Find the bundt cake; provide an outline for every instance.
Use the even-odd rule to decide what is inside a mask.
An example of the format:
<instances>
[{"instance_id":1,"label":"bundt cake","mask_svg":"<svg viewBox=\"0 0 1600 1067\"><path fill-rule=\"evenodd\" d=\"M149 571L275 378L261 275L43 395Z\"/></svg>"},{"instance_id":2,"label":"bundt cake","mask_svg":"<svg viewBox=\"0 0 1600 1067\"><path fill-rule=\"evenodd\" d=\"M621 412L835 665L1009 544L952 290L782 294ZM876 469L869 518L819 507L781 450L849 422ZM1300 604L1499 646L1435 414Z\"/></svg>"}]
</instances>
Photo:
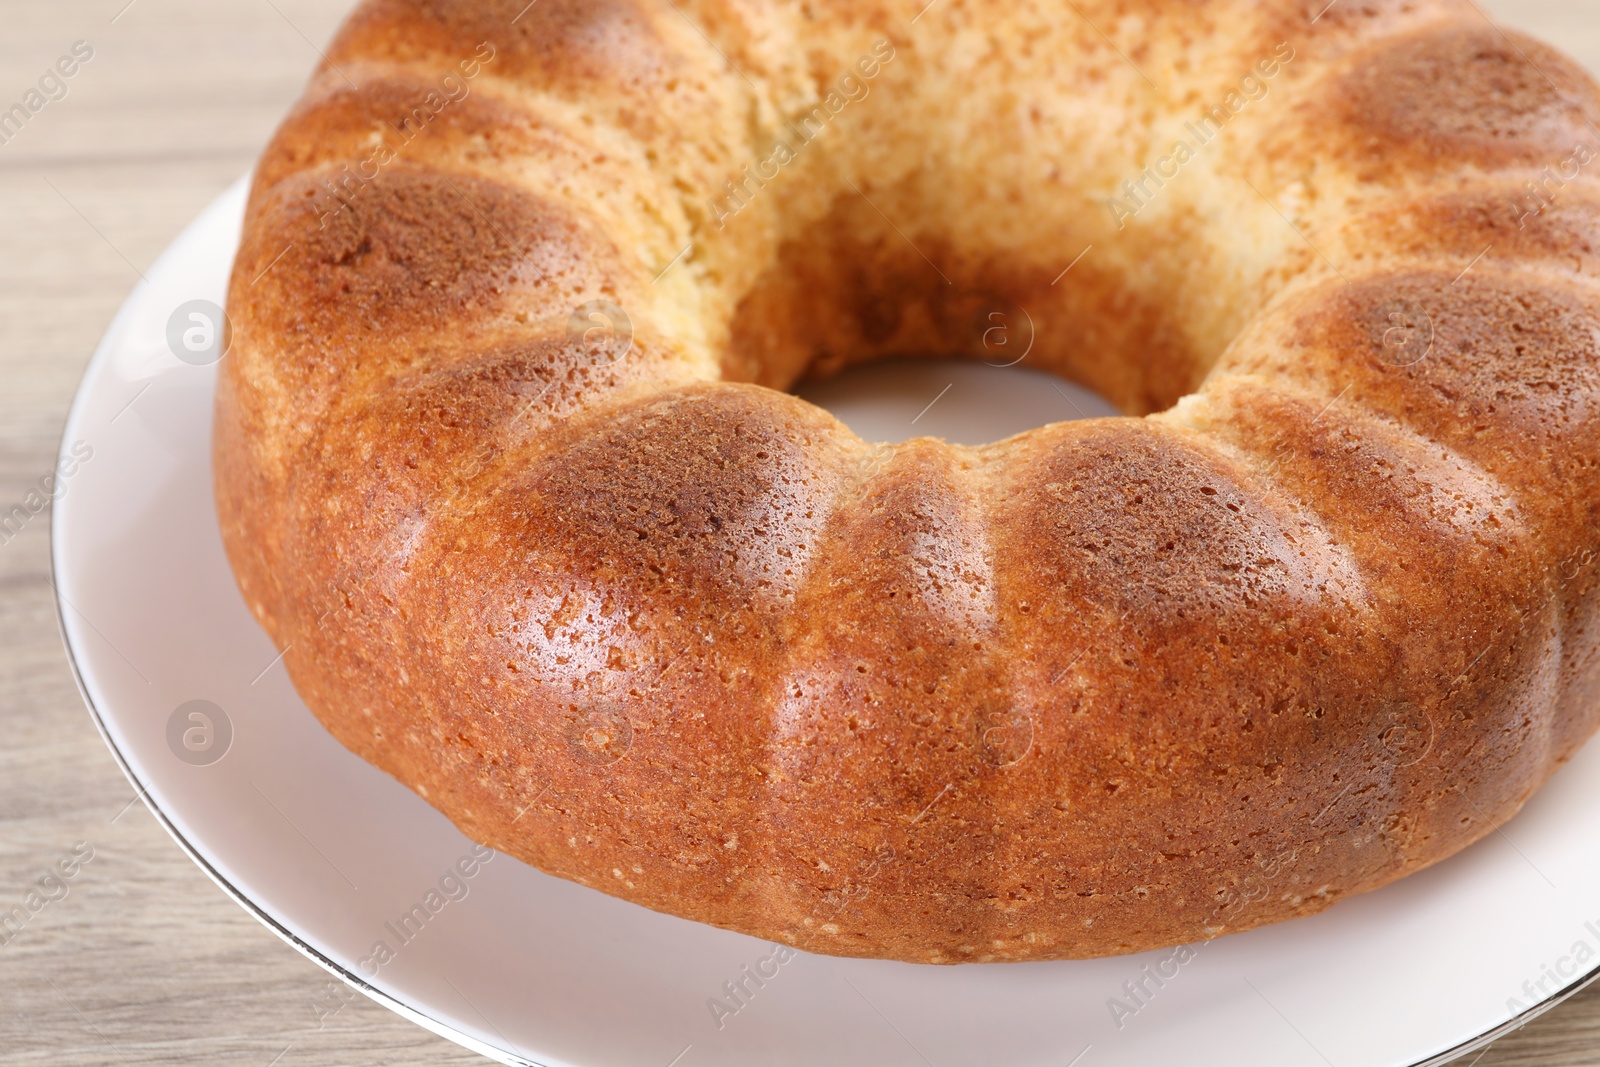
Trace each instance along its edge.
<instances>
[{"instance_id":1,"label":"bundt cake","mask_svg":"<svg viewBox=\"0 0 1600 1067\"><path fill-rule=\"evenodd\" d=\"M642 905L815 952L941 963L1101 956L1193 941L1307 914L1425 867L1495 830L1596 730L1600 693L1600 90L1570 59L1486 21L1468 0L911 0L365 0L256 170L229 301L232 345L217 390L214 469L221 528L240 587L308 705L342 743L412 788L473 838L537 867ZM1050 425L984 447L866 441L787 390L803 377L890 355L987 357L991 329L1025 315L1032 333L1025 363L1095 388L1126 415Z\"/></svg>"}]
</instances>

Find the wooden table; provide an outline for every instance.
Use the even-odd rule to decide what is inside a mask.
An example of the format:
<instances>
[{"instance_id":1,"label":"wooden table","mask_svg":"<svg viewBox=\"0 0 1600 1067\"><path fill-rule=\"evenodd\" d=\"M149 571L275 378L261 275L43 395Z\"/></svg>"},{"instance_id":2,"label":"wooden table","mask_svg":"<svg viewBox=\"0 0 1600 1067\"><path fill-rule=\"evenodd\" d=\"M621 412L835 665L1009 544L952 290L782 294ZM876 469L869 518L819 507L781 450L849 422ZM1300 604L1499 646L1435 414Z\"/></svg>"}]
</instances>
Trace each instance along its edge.
<instances>
[{"instance_id":1,"label":"wooden table","mask_svg":"<svg viewBox=\"0 0 1600 1067\"><path fill-rule=\"evenodd\" d=\"M331 980L238 909L184 856L139 803L93 728L76 691L58 638L48 578L47 521L40 515L0 552L0 911L17 904L40 873L83 841L95 851L64 899L50 905L0 951L0 1061L9 1064L402 1065L486 1062L359 998L321 1026L315 1002ZM0 37L0 108L7 108L80 40L94 50L67 87L0 150L0 499L17 502L52 464L65 410L94 344L136 280L179 229L249 166L300 87L350 0L9 0ZM1475 1067L1600 1065L1599 985L1493 1046ZM1497 16L1558 43L1600 72L1600 0L1500 0L1489 5Z\"/></svg>"}]
</instances>

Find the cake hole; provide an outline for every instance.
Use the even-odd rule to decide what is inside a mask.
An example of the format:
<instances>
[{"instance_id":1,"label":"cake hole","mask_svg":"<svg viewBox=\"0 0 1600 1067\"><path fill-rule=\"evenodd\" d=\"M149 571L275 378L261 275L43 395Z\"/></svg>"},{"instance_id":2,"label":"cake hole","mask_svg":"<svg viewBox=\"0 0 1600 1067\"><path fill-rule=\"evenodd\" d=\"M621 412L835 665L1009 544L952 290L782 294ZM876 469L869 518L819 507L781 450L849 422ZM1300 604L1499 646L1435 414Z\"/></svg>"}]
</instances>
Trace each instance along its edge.
<instances>
[{"instance_id":1,"label":"cake hole","mask_svg":"<svg viewBox=\"0 0 1600 1067\"><path fill-rule=\"evenodd\" d=\"M997 367L965 359L909 359L880 361L852 366L825 380L802 382L795 394L833 414L864 440L895 443L918 437L932 437L963 445L984 445L1052 423L1121 415L1117 409L1096 393L1051 374L1022 367Z\"/></svg>"}]
</instances>

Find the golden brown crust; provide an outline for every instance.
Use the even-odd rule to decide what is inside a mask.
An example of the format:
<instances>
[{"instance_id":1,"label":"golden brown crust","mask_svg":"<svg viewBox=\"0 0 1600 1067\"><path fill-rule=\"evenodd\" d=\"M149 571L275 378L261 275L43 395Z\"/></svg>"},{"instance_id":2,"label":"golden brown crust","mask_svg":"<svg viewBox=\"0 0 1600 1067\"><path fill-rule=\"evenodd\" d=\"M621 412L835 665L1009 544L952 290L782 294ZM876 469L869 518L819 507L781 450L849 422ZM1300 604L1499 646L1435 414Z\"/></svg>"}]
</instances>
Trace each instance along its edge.
<instances>
[{"instance_id":1,"label":"golden brown crust","mask_svg":"<svg viewBox=\"0 0 1600 1067\"><path fill-rule=\"evenodd\" d=\"M616 254L571 214L523 190L468 175L398 163L344 207L325 213L313 180L291 179L258 210L254 244L264 257L274 249L289 249L256 286L259 327L273 338L292 338L320 356L310 373L348 373L362 360L394 353L456 333L462 316L470 316L480 329L506 329L527 318L524 308L563 308L601 283Z\"/></svg>"},{"instance_id":2,"label":"golden brown crust","mask_svg":"<svg viewBox=\"0 0 1600 1067\"><path fill-rule=\"evenodd\" d=\"M532 8L517 0L481 0L472 4L451 0L380 0L365 4L351 16L330 48L328 61L335 69L347 61L436 61L439 57L471 54L482 41L493 45L505 75L535 90L572 92L588 101L596 89L644 101L654 94L668 91L671 73L684 67L686 58L670 49L657 32L653 19L638 5L627 0L543 0Z\"/></svg>"},{"instance_id":3,"label":"golden brown crust","mask_svg":"<svg viewBox=\"0 0 1600 1067\"><path fill-rule=\"evenodd\" d=\"M1600 224L1596 86L1568 61L1448 0L1350 0L1315 13L1290 0L1139 4L1170 31L1134 35L1111 0L1073 14L998 0L944 0L917 19L876 2L367 0L260 165L229 302L235 340L219 386L215 451L219 518L241 588L310 706L342 742L418 791L472 836L553 873L661 910L824 952L936 962L1096 956L1189 941L1309 913L1449 856L1507 820L1600 721ZM802 375L906 351L1016 360L1090 383L1136 417L1053 425L983 448L862 442L828 415L781 392Z\"/></svg>"},{"instance_id":4,"label":"golden brown crust","mask_svg":"<svg viewBox=\"0 0 1600 1067\"><path fill-rule=\"evenodd\" d=\"M337 196L323 183L321 208L337 211L336 197L355 198L361 180L395 157L422 156L433 166L449 163L451 170L478 173L494 169L496 162L514 166L518 157L558 151L557 136L523 109L478 93L447 103L439 79L426 77L416 70L373 65L351 68L350 73L363 79L354 86L334 76L324 76L321 91L314 91L294 111L279 130L274 150L257 170L254 188L257 195L302 172L327 170ZM466 84L457 71L457 83Z\"/></svg>"},{"instance_id":5,"label":"golden brown crust","mask_svg":"<svg viewBox=\"0 0 1600 1067\"><path fill-rule=\"evenodd\" d=\"M1329 87L1328 113L1349 138L1350 166L1375 181L1399 171L1413 175L1464 163L1487 169L1546 162L1589 135L1588 123L1600 114L1600 99L1591 80L1577 64L1539 42L1485 23L1447 24L1387 40L1360 57L1354 66Z\"/></svg>"}]
</instances>

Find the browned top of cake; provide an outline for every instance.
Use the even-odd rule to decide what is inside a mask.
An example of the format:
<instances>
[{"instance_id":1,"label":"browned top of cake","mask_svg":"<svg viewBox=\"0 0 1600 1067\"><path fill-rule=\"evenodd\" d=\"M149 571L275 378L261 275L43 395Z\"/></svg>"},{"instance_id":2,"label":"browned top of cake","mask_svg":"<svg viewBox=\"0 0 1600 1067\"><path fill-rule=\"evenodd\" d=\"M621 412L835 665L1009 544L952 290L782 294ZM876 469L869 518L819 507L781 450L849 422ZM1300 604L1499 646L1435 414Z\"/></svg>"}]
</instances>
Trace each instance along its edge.
<instances>
[{"instance_id":1,"label":"browned top of cake","mask_svg":"<svg viewBox=\"0 0 1600 1067\"><path fill-rule=\"evenodd\" d=\"M1594 729L1600 709L1600 194L1600 96L1585 73L1546 46L1488 25L1465 0L1171 2L944 0L927 8L862 0L368 0L261 161L230 298L234 342L217 396L216 477L222 529L245 598L281 648L300 694L340 740L423 795L473 837L543 869L654 908L823 952L941 962L1104 955L1190 941L1311 912L1447 857L1506 819ZM784 391L801 376L891 354L991 356L994 322L1032 340L1025 362L1095 387L1131 417L1051 425L980 449L928 439L873 445Z\"/></svg>"}]
</instances>

